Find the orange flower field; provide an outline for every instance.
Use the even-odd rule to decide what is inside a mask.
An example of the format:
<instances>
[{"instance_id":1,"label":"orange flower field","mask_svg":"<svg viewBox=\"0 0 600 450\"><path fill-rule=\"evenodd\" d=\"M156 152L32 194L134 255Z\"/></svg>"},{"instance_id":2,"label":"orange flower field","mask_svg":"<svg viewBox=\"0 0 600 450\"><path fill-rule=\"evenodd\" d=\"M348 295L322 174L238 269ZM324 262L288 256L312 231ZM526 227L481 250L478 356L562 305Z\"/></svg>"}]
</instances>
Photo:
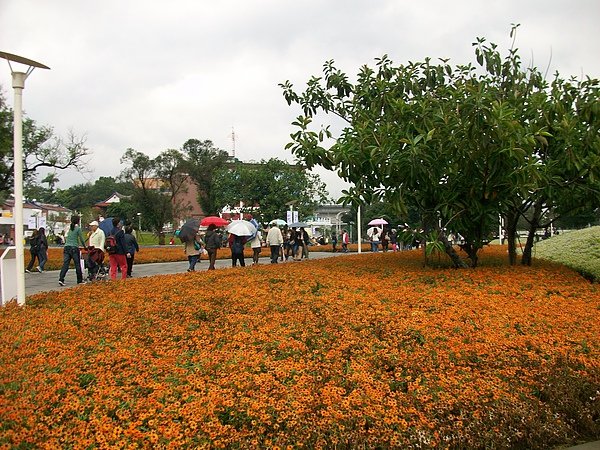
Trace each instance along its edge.
<instances>
[{"instance_id":1,"label":"orange flower field","mask_svg":"<svg viewBox=\"0 0 600 450\"><path fill-rule=\"evenodd\" d=\"M505 246L484 249L480 268L463 270L424 268L420 251L351 255L320 260L160 276L84 285L75 288L28 297L26 308L10 305L0 310L0 448L550 448L600 438L600 290L569 269L536 260L534 267L507 267Z\"/></svg>"}]
</instances>

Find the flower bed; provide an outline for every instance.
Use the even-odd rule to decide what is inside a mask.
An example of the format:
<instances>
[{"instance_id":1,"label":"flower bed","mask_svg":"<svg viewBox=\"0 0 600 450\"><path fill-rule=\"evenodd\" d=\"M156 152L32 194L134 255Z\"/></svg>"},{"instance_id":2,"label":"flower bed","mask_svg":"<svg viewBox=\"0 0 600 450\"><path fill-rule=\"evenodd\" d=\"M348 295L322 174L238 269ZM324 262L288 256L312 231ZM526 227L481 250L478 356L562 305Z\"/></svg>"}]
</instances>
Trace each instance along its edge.
<instances>
[{"instance_id":1,"label":"flower bed","mask_svg":"<svg viewBox=\"0 0 600 450\"><path fill-rule=\"evenodd\" d=\"M310 448L550 448L584 439L600 439L600 339L597 326L600 321L600 290L569 269L545 262L532 267L506 267L504 248L487 248L482 255L482 267L462 271L423 269L420 252L355 255L294 264L270 265L110 282L31 296L25 309L11 305L0 310L0 447L81 448L305 447Z\"/></svg>"}]
</instances>

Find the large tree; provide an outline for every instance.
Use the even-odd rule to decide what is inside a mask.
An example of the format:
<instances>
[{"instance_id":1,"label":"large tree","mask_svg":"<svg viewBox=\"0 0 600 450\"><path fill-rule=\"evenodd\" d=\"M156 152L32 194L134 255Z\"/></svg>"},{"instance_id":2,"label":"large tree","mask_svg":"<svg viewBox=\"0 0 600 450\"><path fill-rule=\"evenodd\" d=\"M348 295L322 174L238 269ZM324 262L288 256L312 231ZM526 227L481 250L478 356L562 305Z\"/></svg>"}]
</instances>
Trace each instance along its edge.
<instances>
[{"instance_id":1,"label":"large tree","mask_svg":"<svg viewBox=\"0 0 600 450\"><path fill-rule=\"evenodd\" d=\"M166 150L153 159L141 152L129 148L120 160L126 167L122 172L122 177L132 183L134 187L132 201L139 211L143 211L144 223L158 235L160 244L165 244L164 226L175 218L180 217L189 205L175 204L174 199L185 187L185 181L187 176L184 172L184 157L178 150Z\"/></svg>"},{"instance_id":2,"label":"large tree","mask_svg":"<svg viewBox=\"0 0 600 450\"><path fill-rule=\"evenodd\" d=\"M378 59L375 70L363 65L354 84L331 61L325 64L323 77L311 77L304 92L297 94L290 82L282 83L286 100L301 106L303 113L293 124L298 128L287 147L310 167L318 165L337 170L340 176L355 185L345 193L345 201L369 203L378 198L385 198L404 210L407 203L416 204L421 216L421 225L427 232L429 241L439 240L457 268L465 265L449 242L448 231L460 233L465 239L464 248L473 266L477 264L477 255L492 231L497 228L499 214L514 210L517 200L538 188L538 178L542 177L536 152L549 134L545 124L537 120L545 104L543 76L535 69L523 70L514 45L503 60L494 44L487 46L483 38L474 43L479 68L470 64L453 67L445 59L434 65L429 58L422 62L396 66L386 57ZM313 122L319 112L337 116L347 123L338 136L333 136L329 126L315 127ZM336 142L328 148L325 144L332 136Z\"/></svg>"},{"instance_id":3,"label":"large tree","mask_svg":"<svg viewBox=\"0 0 600 450\"><path fill-rule=\"evenodd\" d=\"M308 173L304 167L297 165L292 165L276 158L264 160L257 164L250 164L237 162L219 170L215 175L211 190L215 199L215 206L219 210L228 205L233 206L242 202L248 207L247 211L253 213L260 222L267 222L276 218L285 218L290 202L294 202L293 208L298 211L300 217L305 218L313 214L316 206L327 201L326 187L318 175ZM258 205L258 209L250 208Z\"/></svg>"},{"instance_id":4,"label":"large tree","mask_svg":"<svg viewBox=\"0 0 600 450\"><path fill-rule=\"evenodd\" d=\"M25 182L33 179L40 168L53 168L57 170L72 168L81 171L86 171L87 156L91 153L86 146L86 136L78 136L70 130L65 138L56 135L51 127L38 125L34 120L24 116L23 123L23 173ZM12 192L14 183L13 178L14 170L13 133L13 112L7 105L4 97L0 92L0 197L6 197Z\"/></svg>"},{"instance_id":5,"label":"large tree","mask_svg":"<svg viewBox=\"0 0 600 450\"><path fill-rule=\"evenodd\" d=\"M198 190L198 201L203 211L207 215L216 215L219 209L216 205L215 196L216 193L213 187L214 178L217 171L224 167L229 159L228 153L214 146L211 140L207 140L201 141L197 139L189 139L183 145L181 151L184 155L185 161L184 169L189 176L197 186Z\"/></svg>"}]
</instances>

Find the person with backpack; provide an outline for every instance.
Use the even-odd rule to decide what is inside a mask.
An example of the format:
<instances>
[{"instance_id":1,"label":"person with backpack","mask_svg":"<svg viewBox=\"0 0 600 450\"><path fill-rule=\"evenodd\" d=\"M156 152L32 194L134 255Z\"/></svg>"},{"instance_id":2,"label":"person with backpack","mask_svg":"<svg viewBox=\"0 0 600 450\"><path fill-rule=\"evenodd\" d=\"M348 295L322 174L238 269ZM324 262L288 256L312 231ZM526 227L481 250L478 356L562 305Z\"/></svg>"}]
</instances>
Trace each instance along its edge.
<instances>
[{"instance_id":1,"label":"person with backpack","mask_svg":"<svg viewBox=\"0 0 600 450\"><path fill-rule=\"evenodd\" d=\"M76 215L71 217L71 223L65 241L63 252L63 264L59 276L59 286L65 286L65 277L70 265L71 260L73 260L78 284L84 283L81 265L80 251L79 246L85 247L85 241L83 233L80 226L80 217Z\"/></svg>"},{"instance_id":2,"label":"person with backpack","mask_svg":"<svg viewBox=\"0 0 600 450\"><path fill-rule=\"evenodd\" d=\"M247 238L242 236L238 236L230 233L229 236L228 241L231 251L232 267L236 267L237 261L239 260L241 266L245 268L244 252L244 248Z\"/></svg>"},{"instance_id":3,"label":"person with backpack","mask_svg":"<svg viewBox=\"0 0 600 450\"><path fill-rule=\"evenodd\" d=\"M118 267L121 271L121 279L127 279L127 259L130 255L127 249L125 238L125 234L122 228L122 224L120 219L116 217L112 219L113 227L109 235L106 239L106 244L109 255L110 268L109 271L111 279L116 281Z\"/></svg>"}]
</instances>

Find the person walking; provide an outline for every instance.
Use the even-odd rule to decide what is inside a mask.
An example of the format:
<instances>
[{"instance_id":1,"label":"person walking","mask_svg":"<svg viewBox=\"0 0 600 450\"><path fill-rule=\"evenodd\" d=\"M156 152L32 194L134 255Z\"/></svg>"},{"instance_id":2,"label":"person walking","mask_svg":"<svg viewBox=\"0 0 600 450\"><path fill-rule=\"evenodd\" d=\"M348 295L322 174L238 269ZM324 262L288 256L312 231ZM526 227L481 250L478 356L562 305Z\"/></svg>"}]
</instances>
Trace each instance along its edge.
<instances>
[{"instance_id":1,"label":"person walking","mask_svg":"<svg viewBox=\"0 0 600 450\"><path fill-rule=\"evenodd\" d=\"M332 247L332 251L333 253L337 252L337 244L338 240L336 232L333 232L331 238Z\"/></svg>"},{"instance_id":2,"label":"person walking","mask_svg":"<svg viewBox=\"0 0 600 450\"><path fill-rule=\"evenodd\" d=\"M44 227L40 227L38 231L39 244L38 257L38 264L39 264L37 268L38 272L43 273L45 265L48 259L48 243L47 238Z\"/></svg>"},{"instance_id":3,"label":"person walking","mask_svg":"<svg viewBox=\"0 0 600 450\"><path fill-rule=\"evenodd\" d=\"M387 252L389 248L389 243L390 239L389 238L389 234L385 227L384 227L380 237L383 252Z\"/></svg>"},{"instance_id":4,"label":"person walking","mask_svg":"<svg viewBox=\"0 0 600 450\"><path fill-rule=\"evenodd\" d=\"M222 238L220 234L216 231L217 227L213 224L210 224L207 229L205 236L205 241L206 249L208 253L209 261L209 265L208 270L215 270L215 265L217 253L222 244Z\"/></svg>"},{"instance_id":5,"label":"person walking","mask_svg":"<svg viewBox=\"0 0 600 450\"><path fill-rule=\"evenodd\" d=\"M380 242L379 231L376 227L371 235L371 251L374 252L378 252L378 247Z\"/></svg>"},{"instance_id":6,"label":"person walking","mask_svg":"<svg viewBox=\"0 0 600 450\"><path fill-rule=\"evenodd\" d=\"M88 256L86 261L89 273L88 277L90 281L95 278L100 266L97 262L103 260L104 254L105 238L105 234L103 230L99 228L99 223L95 220L89 223L90 229L90 233L88 239Z\"/></svg>"},{"instance_id":7,"label":"person walking","mask_svg":"<svg viewBox=\"0 0 600 450\"><path fill-rule=\"evenodd\" d=\"M39 266L39 251L40 243L38 234L38 230L34 230L32 234L29 239L30 249L29 248L31 258L25 270L26 273L31 273L36 260L37 260Z\"/></svg>"},{"instance_id":8,"label":"person walking","mask_svg":"<svg viewBox=\"0 0 600 450\"><path fill-rule=\"evenodd\" d=\"M393 250L395 252L399 250L398 245L398 236L396 228L391 230L390 238L390 242L392 245L392 252Z\"/></svg>"},{"instance_id":9,"label":"person walking","mask_svg":"<svg viewBox=\"0 0 600 450\"><path fill-rule=\"evenodd\" d=\"M112 280L117 280L117 270L120 269L121 273L121 279L127 279L127 259L129 255L125 240L125 234L122 228L123 226L119 218L116 217L112 219L113 227L109 235L115 236L116 246L116 252L109 255L109 259L110 267L109 272Z\"/></svg>"},{"instance_id":10,"label":"person walking","mask_svg":"<svg viewBox=\"0 0 600 450\"><path fill-rule=\"evenodd\" d=\"M252 249L253 253L253 265L258 265L259 263L259 258L262 248L262 241L261 232L257 230L256 235L250 241L250 245Z\"/></svg>"},{"instance_id":11,"label":"person walking","mask_svg":"<svg viewBox=\"0 0 600 450\"><path fill-rule=\"evenodd\" d=\"M66 236L63 252L63 264L59 276L59 286L65 286L65 277L72 259L75 267L77 282L79 284L84 282L81 265L80 252L79 246L85 247L85 242L82 230L80 226L80 217L76 215L71 217L70 226Z\"/></svg>"},{"instance_id":12,"label":"person walking","mask_svg":"<svg viewBox=\"0 0 600 450\"><path fill-rule=\"evenodd\" d=\"M135 253L140 251L140 249L136 238L133 232L133 226L129 225L125 227L125 243L127 251L127 256L126 260L127 264L127 277L130 278L132 277L132 269L134 261Z\"/></svg>"},{"instance_id":13,"label":"person walking","mask_svg":"<svg viewBox=\"0 0 600 450\"><path fill-rule=\"evenodd\" d=\"M343 229L342 232L342 251L343 253L347 253L348 252L349 236L347 230Z\"/></svg>"},{"instance_id":14,"label":"person walking","mask_svg":"<svg viewBox=\"0 0 600 450\"><path fill-rule=\"evenodd\" d=\"M301 235L302 233L302 258L308 259L309 257L309 249L310 237L308 233L305 229L301 227L300 230Z\"/></svg>"},{"instance_id":15,"label":"person walking","mask_svg":"<svg viewBox=\"0 0 600 450\"><path fill-rule=\"evenodd\" d=\"M304 235L302 231L302 229L298 229L294 231L295 235L295 242L293 255L295 261L299 261L300 260L304 250Z\"/></svg>"},{"instance_id":16,"label":"person walking","mask_svg":"<svg viewBox=\"0 0 600 450\"><path fill-rule=\"evenodd\" d=\"M184 253L187 255L189 266L187 270L189 272L195 272L195 267L200 258L201 253L204 246L204 242L202 240L200 235L197 233L193 240L184 242Z\"/></svg>"},{"instance_id":17,"label":"person walking","mask_svg":"<svg viewBox=\"0 0 600 450\"><path fill-rule=\"evenodd\" d=\"M278 262L279 257L280 249L283 243L283 236L280 230L276 224L272 224L268 232L267 237L267 244L270 248L271 252L271 263L274 264Z\"/></svg>"},{"instance_id":18,"label":"person walking","mask_svg":"<svg viewBox=\"0 0 600 450\"><path fill-rule=\"evenodd\" d=\"M237 261L239 260L241 266L245 268L244 249L245 243L247 242L247 238L242 236L238 236L230 233L229 236L228 241L231 251L232 267L236 267Z\"/></svg>"}]
</instances>

